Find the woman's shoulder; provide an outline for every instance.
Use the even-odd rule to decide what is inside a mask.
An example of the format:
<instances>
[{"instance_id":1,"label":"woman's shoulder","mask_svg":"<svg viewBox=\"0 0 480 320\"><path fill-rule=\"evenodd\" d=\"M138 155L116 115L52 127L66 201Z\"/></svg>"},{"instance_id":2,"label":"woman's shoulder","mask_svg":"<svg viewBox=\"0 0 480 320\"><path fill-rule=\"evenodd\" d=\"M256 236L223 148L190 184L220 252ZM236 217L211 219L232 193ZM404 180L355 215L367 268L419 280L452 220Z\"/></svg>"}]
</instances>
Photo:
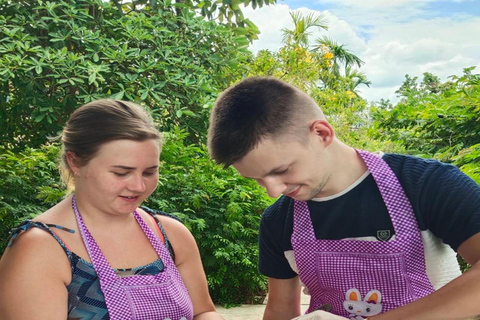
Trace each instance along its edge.
<instances>
[{"instance_id":1,"label":"woman's shoulder","mask_svg":"<svg viewBox=\"0 0 480 320\"><path fill-rule=\"evenodd\" d=\"M60 274L67 281L71 274L70 269L71 269L68 257L68 251L63 242L52 230L54 227L72 232L70 229L66 228L49 218L57 205L31 220L24 220L15 228L11 232L6 249L2 257L2 271L5 264L18 269L26 271L32 268L31 272L37 273L40 268Z\"/></svg>"},{"instance_id":2,"label":"woman's shoulder","mask_svg":"<svg viewBox=\"0 0 480 320\"><path fill-rule=\"evenodd\" d=\"M65 224L69 224L65 221L54 218L62 216L58 212L63 209L63 201L41 214L32 219L28 219L23 221L11 231L9 241L7 245L9 247L21 248L25 250L39 248L43 248L43 250L58 249L58 245L59 239L56 238L54 233L51 228L54 228L66 230L72 230Z\"/></svg>"},{"instance_id":3,"label":"woman's shoulder","mask_svg":"<svg viewBox=\"0 0 480 320\"><path fill-rule=\"evenodd\" d=\"M39 274L46 275L45 272L49 274L61 277L64 282L68 284L71 275L70 270L70 263L64 251L55 238L43 227L37 227L41 224L26 220L18 228L13 231L12 236L4 253L1 260L0 269L0 274L11 274L12 272L22 274Z\"/></svg>"},{"instance_id":4,"label":"woman's shoulder","mask_svg":"<svg viewBox=\"0 0 480 320\"><path fill-rule=\"evenodd\" d=\"M176 216L172 214L162 211L163 210L153 209L152 208L145 206L141 206L139 209L143 211L149 215L156 218L163 217L167 217L174 220L180 221L180 219Z\"/></svg>"}]
</instances>

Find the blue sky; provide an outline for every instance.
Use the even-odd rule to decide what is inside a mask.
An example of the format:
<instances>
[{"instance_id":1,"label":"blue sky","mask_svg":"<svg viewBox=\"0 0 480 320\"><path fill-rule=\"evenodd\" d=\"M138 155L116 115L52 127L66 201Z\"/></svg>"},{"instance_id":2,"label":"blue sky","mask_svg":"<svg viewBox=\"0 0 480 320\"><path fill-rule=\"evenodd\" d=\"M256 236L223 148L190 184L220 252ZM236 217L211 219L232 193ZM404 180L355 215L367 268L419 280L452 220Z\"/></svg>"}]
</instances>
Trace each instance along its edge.
<instances>
[{"instance_id":1,"label":"blue sky","mask_svg":"<svg viewBox=\"0 0 480 320\"><path fill-rule=\"evenodd\" d=\"M298 10L306 14L313 13L325 15L328 19L329 31L315 30L311 38L312 44L317 37L327 36L344 45L366 62L362 69L373 83L370 88L365 87L361 89L362 94L368 101L377 101L381 98L389 99L394 102L398 100L394 92L402 83L406 74L421 77L424 72L430 72L446 80L449 75L460 75L464 67L477 66L476 72L480 74L480 0L304 0L278 0L277 4L256 9L244 8L245 16L251 19L259 28L261 32L259 39L252 44L250 49L255 52L262 49L277 50L281 45L281 28L292 26L289 11Z\"/></svg>"},{"instance_id":2,"label":"blue sky","mask_svg":"<svg viewBox=\"0 0 480 320\"><path fill-rule=\"evenodd\" d=\"M421 6L424 8L421 14L424 18L433 17L447 17L460 14L461 15L465 14L472 15L480 15L480 2L472 0L462 1L457 1L443 0L441 1L437 1L423 2L419 1ZM315 1L301 0L279 0L278 4L287 4L291 9L295 9L303 7L321 11L328 10L335 14L337 8L342 8L346 5L340 2Z\"/></svg>"}]
</instances>

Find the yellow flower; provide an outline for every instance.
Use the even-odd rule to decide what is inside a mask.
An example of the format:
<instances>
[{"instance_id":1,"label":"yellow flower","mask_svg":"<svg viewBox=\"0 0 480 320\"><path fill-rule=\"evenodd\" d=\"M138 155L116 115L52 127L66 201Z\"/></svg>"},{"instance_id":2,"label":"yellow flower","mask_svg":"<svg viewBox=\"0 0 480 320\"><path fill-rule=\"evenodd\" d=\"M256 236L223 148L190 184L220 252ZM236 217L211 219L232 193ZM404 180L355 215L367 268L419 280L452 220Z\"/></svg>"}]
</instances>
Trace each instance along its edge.
<instances>
[{"instance_id":1,"label":"yellow flower","mask_svg":"<svg viewBox=\"0 0 480 320\"><path fill-rule=\"evenodd\" d=\"M330 52L326 52L328 53L325 53L323 57L328 60L332 59L333 58L333 54Z\"/></svg>"}]
</instances>

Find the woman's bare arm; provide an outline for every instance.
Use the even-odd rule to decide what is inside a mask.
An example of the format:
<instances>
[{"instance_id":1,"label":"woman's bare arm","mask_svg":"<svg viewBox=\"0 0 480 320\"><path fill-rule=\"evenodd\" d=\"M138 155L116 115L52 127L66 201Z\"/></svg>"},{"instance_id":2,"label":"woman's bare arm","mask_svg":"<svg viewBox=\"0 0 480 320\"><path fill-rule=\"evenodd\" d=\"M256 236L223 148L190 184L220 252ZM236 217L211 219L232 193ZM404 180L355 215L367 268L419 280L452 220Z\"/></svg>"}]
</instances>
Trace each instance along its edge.
<instances>
[{"instance_id":1,"label":"woman's bare arm","mask_svg":"<svg viewBox=\"0 0 480 320\"><path fill-rule=\"evenodd\" d=\"M0 261L0 320L21 320L26 319L49 320L65 320L67 316L67 305L68 295L66 286L71 280L71 271L68 259L64 251L54 238L46 232L37 228L33 228L24 233L17 238L12 246L5 251Z\"/></svg>"}]
</instances>

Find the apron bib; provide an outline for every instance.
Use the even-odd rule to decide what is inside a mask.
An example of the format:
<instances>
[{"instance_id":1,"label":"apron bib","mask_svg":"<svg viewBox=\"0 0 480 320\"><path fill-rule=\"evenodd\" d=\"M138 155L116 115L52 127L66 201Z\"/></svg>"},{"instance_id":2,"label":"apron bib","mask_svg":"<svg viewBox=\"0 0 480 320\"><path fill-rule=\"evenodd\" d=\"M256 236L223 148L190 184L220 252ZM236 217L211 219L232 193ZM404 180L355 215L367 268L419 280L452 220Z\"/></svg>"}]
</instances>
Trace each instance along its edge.
<instances>
[{"instance_id":1,"label":"apron bib","mask_svg":"<svg viewBox=\"0 0 480 320\"><path fill-rule=\"evenodd\" d=\"M193 320L193 305L182 279L168 251L157 235L152 231L137 212L132 213L157 253L164 265L164 271L154 275L137 275L125 277L118 277L106 259L98 245L86 226L77 208L75 196L72 196L72 207L75 213L80 232L94 268L97 273L109 314L111 320Z\"/></svg>"},{"instance_id":2,"label":"apron bib","mask_svg":"<svg viewBox=\"0 0 480 320\"><path fill-rule=\"evenodd\" d=\"M376 183L389 213L395 233L395 239L390 241L333 240L316 239L307 202L303 201L294 201L294 226L291 240L300 279L312 296L307 314L321 307L330 308L333 313L351 319L361 319L391 310L409 303L435 291L426 273L424 250L420 231L412 207L395 174L381 158L364 151L357 151L366 164Z\"/></svg>"}]
</instances>

